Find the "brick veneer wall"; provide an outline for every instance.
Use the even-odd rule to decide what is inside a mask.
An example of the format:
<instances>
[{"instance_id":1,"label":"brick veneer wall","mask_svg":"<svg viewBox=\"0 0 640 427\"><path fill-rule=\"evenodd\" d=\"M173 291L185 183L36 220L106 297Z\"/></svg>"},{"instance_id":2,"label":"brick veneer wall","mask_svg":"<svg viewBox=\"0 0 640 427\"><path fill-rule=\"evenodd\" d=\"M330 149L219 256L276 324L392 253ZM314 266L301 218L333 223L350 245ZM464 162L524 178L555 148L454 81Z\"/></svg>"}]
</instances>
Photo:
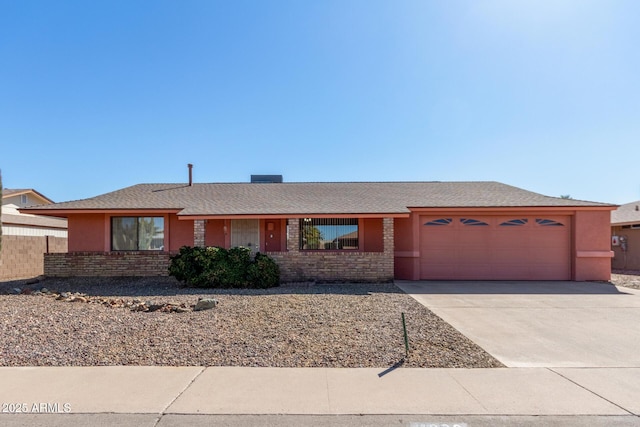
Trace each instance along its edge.
<instances>
[{"instance_id":1,"label":"brick veneer wall","mask_svg":"<svg viewBox=\"0 0 640 427\"><path fill-rule=\"evenodd\" d=\"M333 251L299 251L299 219L288 219L287 252L271 252L267 253L280 265L282 282L302 281L339 282L384 282L394 280L394 234L392 218L383 218L383 252ZM80 276L168 276L169 254L154 252L127 252L113 253L75 252L71 253L45 255L44 273L48 276L59 277ZM204 239L204 230L200 231L201 227L196 223L194 237Z\"/></svg>"},{"instance_id":2,"label":"brick veneer wall","mask_svg":"<svg viewBox=\"0 0 640 427\"><path fill-rule=\"evenodd\" d=\"M299 251L299 219L288 219L288 229L287 252L272 252L268 253L280 266L281 282L304 281L312 280L323 282L384 282L393 280L394 274L394 245L393 218L383 218L383 252L331 251Z\"/></svg>"},{"instance_id":3,"label":"brick veneer wall","mask_svg":"<svg viewBox=\"0 0 640 427\"><path fill-rule=\"evenodd\" d=\"M53 277L91 276L95 277L158 276L167 276L170 254L163 252L121 252L107 253L85 252L46 254L44 260L44 275Z\"/></svg>"},{"instance_id":4,"label":"brick veneer wall","mask_svg":"<svg viewBox=\"0 0 640 427\"><path fill-rule=\"evenodd\" d=\"M43 258L48 249L50 253L55 252L67 252L67 238L50 236L24 236L2 235L2 247L0 251L0 280L12 280L36 277L44 274L44 262Z\"/></svg>"},{"instance_id":5,"label":"brick veneer wall","mask_svg":"<svg viewBox=\"0 0 640 427\"><path fill-rule=\"evenodd\" d=\"M266 253L276 261L280 268L282 282L312 281L325 282L385 282L393 280L393 259L380 252L330 252L325 253L319 252L278 252Z\"/></svg>"},{"instance_id":6,"label":"brick veneer wall","mask_svg":"<svg viewBox=\"0 0 640 427\"><path fill-rule=\"evenodd\" d=\"M194 246L199 247L205 247L205 235L206 225L204 220L194 220Z\"/></svg>"}]
</instances>

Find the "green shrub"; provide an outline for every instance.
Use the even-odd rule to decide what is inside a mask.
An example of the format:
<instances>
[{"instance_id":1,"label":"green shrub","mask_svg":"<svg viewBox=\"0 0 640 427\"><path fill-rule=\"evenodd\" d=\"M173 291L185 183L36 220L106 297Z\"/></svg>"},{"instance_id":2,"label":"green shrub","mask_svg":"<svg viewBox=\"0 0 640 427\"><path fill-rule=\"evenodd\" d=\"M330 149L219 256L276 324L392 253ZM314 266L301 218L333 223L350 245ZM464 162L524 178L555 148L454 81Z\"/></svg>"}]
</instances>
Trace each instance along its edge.
<instances>
[{"instance_id":1,"label":"green shrub","mask_svg":"<svg viewBox=\"0 0 640 427\"><path fill-rule=\"evenodd\" d=\"M235 247L227 250L227 273L222 287L241 288L251 287L247 278L248 269L252 262L251 257L251 250L243 247Z\"/></svg>"},{"instance_id":2,"label":"green shrub","mask_svg":"<svg viewBox=\"0 0 640 427\"><path fill-rule=\"evenodd\" d=\"M212 254L211 248L193 247L183 246L175 256L172 256L169 268L169 274L179 280L186 283L191 286L202 287L208 287L213 279L212 275L214 258Z\"/></svg>"},{"instance_id":3,"label":"green shrub","mask_svg":"<svg viewBox=\"0 0 640 427\"><path fill-rule=\"evenodd\" d=\"M275 261L266 255L258 253L252 261L250 249L240 247L227 250L219 247L210 247L206 248L185 246L180 249L179 253L171 257L169 269L169 274L190 286L218 288L267 288L279 285L279 269Z\"/></svg>"},{"instance_id":4,"label":"green shrub","mask_svg":"<svg viewBox=\"0 0 640 427\"><path fill-rule=\"evenodd\" d=\"M274 287L279 285L280 275L279 267L275 261L270 257L261 253L257 253L253 262L249 265L247 275L248 280L252 288L267 288Z\"/></svg>"}]
</instances>

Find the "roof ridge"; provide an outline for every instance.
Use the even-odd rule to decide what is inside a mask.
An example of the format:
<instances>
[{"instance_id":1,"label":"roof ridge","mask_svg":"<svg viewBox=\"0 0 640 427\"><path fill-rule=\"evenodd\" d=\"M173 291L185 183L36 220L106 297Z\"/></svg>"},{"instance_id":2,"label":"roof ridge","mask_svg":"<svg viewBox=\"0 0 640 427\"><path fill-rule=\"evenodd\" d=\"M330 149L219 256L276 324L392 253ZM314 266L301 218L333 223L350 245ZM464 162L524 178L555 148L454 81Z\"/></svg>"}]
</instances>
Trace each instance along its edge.
<instances>
[{"instance_id":1,"label":"roof ridge","mask_svg":"<svg viewBox=\"0 0 640 427\"><path fill-rule=\"evenodd\" d=\"M411 181L289 181L276 183L265 183L271 185L276 184L428 184L432 183L439 184L481 184L494 183L512 187L525 191L529 191L493 180L481 181L419 181L413 180ZM240 184L255 185L263 185L264 183L238 182L232 181L234 182L194 182L192 186L205 185L236 185ZM137 186L179 185L188 186L188 183L182 182L166 182L162 183L140 183L129 186L120 190Z\"/></svg>"}]
</instances>

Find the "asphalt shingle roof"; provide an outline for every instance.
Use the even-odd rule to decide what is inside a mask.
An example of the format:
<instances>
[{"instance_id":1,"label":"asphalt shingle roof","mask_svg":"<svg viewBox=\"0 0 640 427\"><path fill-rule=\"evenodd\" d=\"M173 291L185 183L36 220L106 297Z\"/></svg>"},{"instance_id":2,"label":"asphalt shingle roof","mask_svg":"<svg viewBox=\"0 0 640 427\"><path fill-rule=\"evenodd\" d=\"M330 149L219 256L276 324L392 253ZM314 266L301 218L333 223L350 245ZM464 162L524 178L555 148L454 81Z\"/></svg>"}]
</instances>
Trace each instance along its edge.
<instances>
[{"instance_id":1,"label":"asphalt shingle roof","mask_svg":"<svg viewBox=\"0 0 640 427\"><path fill-rule=\"evenodd\" d=\"M42 216L20 215L9 214L3 213L1 220L3 225L19 225L46 228L54 228L67 229L67 220L65 219L48 217Z\"/></svg>"},{"instance_id":2,"label":"asphalt shingle roof","mask_svg":"<svg viewBox=\"0 0 640 427\"><path fill-rule=\"evenodd\" d=\"M30 208L29 212L40 211L71 210L172 209L180 211L180 215L244 215L277 214L393 214L408 213L411 207L437 207L441 208L464 207L560 207L613 206L609 204L551 197L496 182L345 182L341 183L280 183L262 184L242 183L178 184L140 184L88 199L58 203Z\"/></svg>"},{"instance_id":3,"label":"asphalt shingle roof","mask_svg":"<svg viewBox=\"0 0 640 427\"><path fill-rule=\"evenodd\" d=\"M619 206L617 210L611 212L611 221L612 225L622 225L629 224L640 223L640 201L637 201Z\"/></svg>"}]
</instances>

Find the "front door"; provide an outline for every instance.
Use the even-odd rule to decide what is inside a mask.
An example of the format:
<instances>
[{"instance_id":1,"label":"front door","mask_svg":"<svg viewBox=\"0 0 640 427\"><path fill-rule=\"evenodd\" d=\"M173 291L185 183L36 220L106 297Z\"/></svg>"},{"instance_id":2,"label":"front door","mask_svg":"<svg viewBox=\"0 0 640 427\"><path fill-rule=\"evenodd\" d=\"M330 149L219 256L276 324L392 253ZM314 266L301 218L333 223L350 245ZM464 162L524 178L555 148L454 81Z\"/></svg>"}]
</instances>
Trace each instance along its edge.
<instances>
[{"instance_id":1,"label":"front door","mask_svg":"<svg viewBox=\"0 0 640 427\"><path fill-rule=\"evenodd\" d=\"M231 220L231 247L245 247L251 249L252 253L254 254L260 250L260 235L259 220L250 219L248 220Z\"/></svg>"}]
</instances>

